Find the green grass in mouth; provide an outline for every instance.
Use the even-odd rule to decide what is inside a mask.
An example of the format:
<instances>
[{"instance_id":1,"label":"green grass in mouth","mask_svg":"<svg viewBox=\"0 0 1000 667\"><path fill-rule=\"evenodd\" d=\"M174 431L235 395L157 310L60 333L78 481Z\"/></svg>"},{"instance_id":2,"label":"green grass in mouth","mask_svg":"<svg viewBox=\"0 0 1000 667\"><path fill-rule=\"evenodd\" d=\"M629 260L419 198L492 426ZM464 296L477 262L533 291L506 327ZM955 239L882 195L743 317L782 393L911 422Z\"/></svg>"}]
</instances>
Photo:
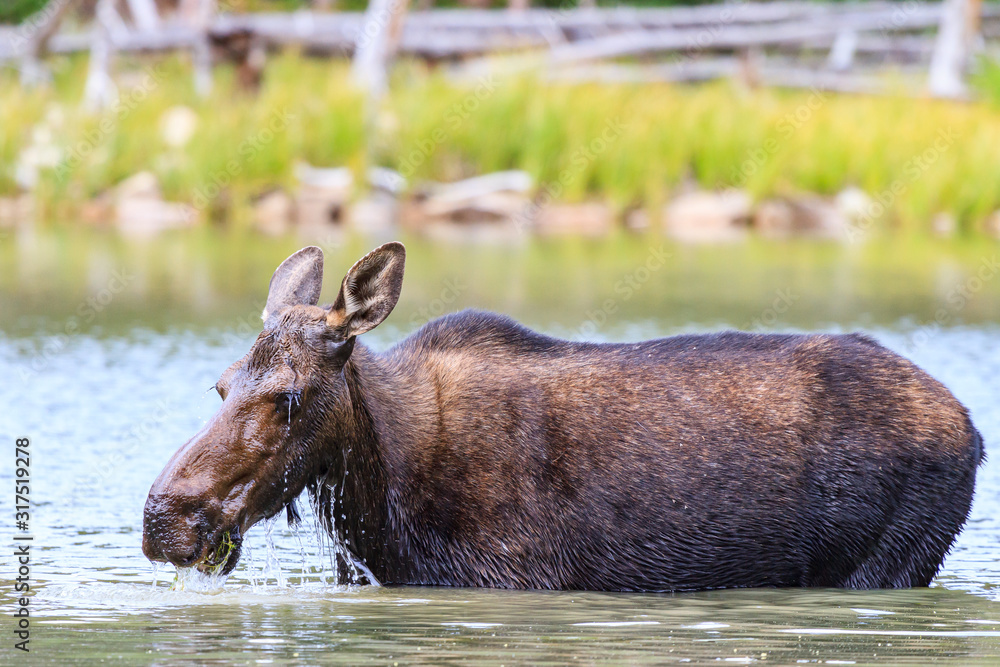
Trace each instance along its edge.
<instances>
[{"instance_id":1,"label":"green grass in mouth","mask_svg":"<svg viewBox=\"0 0 1000 667\"><path fill-rule=\"evenodd\" d=\"M207 565L209 574L213 576L219 574L228 561L232 553L236 548L236 544L232 539L230 531L225 531L219 544L214 551L205 558L201 563Z\"/></svg>"}]
</instances>

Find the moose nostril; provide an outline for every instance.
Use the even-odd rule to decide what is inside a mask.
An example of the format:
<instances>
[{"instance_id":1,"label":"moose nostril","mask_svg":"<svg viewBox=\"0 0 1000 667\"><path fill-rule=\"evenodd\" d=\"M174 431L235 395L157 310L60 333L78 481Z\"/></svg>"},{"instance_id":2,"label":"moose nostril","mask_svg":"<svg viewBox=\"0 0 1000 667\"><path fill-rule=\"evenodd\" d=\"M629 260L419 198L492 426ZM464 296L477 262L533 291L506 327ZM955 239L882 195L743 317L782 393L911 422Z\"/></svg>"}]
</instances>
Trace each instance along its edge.
<instances>
[{"instance_id":1,"label":"moose nostril","mask_svg":"<svg viewBox=\"0 0 1000 667\"><path fill-rule=\"evenodd\" d=\"M158 540L156 551L159 557L155 559L165 561L180 567L184 567L192 565L200 559L203 541L199 535L191 533L185 534L174 533Z\"/></svg>"},{"instance_id":2,"label":"moose nostril","mask_svg":"<svg viewBox=\"0 0 1000 667\"><path fill-rule=\"evenodd\" d=\"M204 524L198 520L201 513L181 510L176 499L160 495L154 496L150 495L144 508L143 551L149 560L169 562L180 567L190 566L199 560L204 543L203 534Z\"/></svg>"},{"instance_id":3,"label":"moose nostril","mask_svg":"<svg viewBox=\"0 0 1000 667\"><path fill-rule=\"evenodd\" d=\"M195 550L184 556L177 554L172 554L168 557L168 561L179 567L186 567L195 564L199 559L200 553L200 549L196 548Z\"/></svg>"}]
</instances>

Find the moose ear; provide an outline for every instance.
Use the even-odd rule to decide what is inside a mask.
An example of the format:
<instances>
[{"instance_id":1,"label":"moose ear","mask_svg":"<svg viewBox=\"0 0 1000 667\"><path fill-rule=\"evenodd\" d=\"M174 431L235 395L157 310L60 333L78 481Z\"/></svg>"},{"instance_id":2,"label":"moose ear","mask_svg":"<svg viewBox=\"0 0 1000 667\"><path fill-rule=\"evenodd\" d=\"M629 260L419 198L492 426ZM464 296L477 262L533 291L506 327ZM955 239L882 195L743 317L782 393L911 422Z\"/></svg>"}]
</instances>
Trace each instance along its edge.
<instances>
[{"instance_id":1,"label":"moose ear","mask_svg":"<svg viewBox=\"0 0 1000 667\"><path fill-rule=\"evenodd\" d=\"M323 270L323 252L319 247L310 246L301 249L286 259L276 270L270 282L267 300L262 316L265 321L286 306L297 305L314 305L318 303L322 286Z\"/></svg>"},{"instance_id":2,"label":"moose ear","mask_svg":"<svg viewBox=\"0 0 1000 667\"><path fill-rule=\"evenodd\" d=\"M401 289L404 270L405 256L404 246L397 242L390 242L375 249L360 260L347 272L338 295L327 316L327 324L337 331L338 337L347 339L370 330L382 322L390 313L398 301Z\"/></svg>"}]
</instances>

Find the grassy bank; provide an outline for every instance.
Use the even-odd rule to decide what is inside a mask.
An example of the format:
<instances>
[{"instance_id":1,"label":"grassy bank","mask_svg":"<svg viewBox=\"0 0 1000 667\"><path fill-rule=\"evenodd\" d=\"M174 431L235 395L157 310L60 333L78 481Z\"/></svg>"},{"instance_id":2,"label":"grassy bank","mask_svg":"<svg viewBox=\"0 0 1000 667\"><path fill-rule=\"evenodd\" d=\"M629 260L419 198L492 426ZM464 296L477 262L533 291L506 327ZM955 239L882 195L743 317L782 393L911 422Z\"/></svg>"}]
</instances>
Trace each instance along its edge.
<instances>
[{"instance_id":1,"label":"grassy bank","mask_svg":"<svg viewBox=\"0 0 1000 667\"><path fill-rule=\"evenodd\" d=\"M804 193L833 194L848 186L858 186L888 209L879 224L918 234L928 231L935 215L951 214L965 233L977 233L1000 204L1000 108L990 102L963 104L897 97L842 96L806 91L745 90L727 82L691 87L664 85L557 85L525 79L488 79L460 88L412 63L397 69L392 96L379 116L374 150L368 155L363 138L363 99L350 85L346 65L286 55L270 61L261 93L253 98L235 91L230 71L219 68L214 95L202 101L193 94L188 66L180 60L121 63L122 103L100 116L79 111L86 64L85 58L58 60L52 90L22 91L10 70L0 76L0 196L19 192L19 182L36 174L24 167L25 155L39 164L35 189L44 219L70 219L79 206L139 170L156 172L169 199L193 202L217 183L227 183L216 207L237 221L245 218L251 198L272 187L294 188L293 166L298 159L322 166L348 165L358 172L371 161L401 170L411 181L450 180L502 169L526 169L559 200L606 199L619 206L658 206L680 187L695 183L705 188L744 187L756 198ZM168 145L161 130L166 111L177 104L191 107L198 120L192 139L181 147Z\"/></svg>"}]
</instances>

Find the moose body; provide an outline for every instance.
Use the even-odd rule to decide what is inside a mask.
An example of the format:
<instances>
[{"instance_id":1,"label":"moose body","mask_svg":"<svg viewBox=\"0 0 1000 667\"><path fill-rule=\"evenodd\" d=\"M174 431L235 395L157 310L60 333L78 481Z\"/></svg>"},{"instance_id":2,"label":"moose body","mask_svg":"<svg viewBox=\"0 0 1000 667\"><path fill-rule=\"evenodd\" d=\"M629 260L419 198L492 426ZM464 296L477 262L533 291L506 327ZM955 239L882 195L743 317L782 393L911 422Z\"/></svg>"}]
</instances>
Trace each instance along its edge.
<instances>
[{"instance_id":1,"label":"moose body","mask_svg":"<svg viewBox=\"0 0 1000 667\"><path fill-rule=\"evenodd\" d=\"M968 515L983 444L965 409L943 386L911 363L861 335L758 335L734 332L681 336L630 345L565 342L535 333L500 315L469 311L437 319L382 354L372 352L354 338L382 321L396 301L402 276L402 246L391 244L374 251L349 272L332 307L317 307L316 248L293 255L274 276L262 333L249 354L219 378L224 407L205 429L177 453L153 485L145 510L144 551L150 558L187 566L204 564L224 533L238 536L261 518L275 515L308 487L328 526L382 583L566 589L661 591L758 586L908 587L928 585ZM231 570L239 554L220 565Z\"/></svg>"}]
</instances>

